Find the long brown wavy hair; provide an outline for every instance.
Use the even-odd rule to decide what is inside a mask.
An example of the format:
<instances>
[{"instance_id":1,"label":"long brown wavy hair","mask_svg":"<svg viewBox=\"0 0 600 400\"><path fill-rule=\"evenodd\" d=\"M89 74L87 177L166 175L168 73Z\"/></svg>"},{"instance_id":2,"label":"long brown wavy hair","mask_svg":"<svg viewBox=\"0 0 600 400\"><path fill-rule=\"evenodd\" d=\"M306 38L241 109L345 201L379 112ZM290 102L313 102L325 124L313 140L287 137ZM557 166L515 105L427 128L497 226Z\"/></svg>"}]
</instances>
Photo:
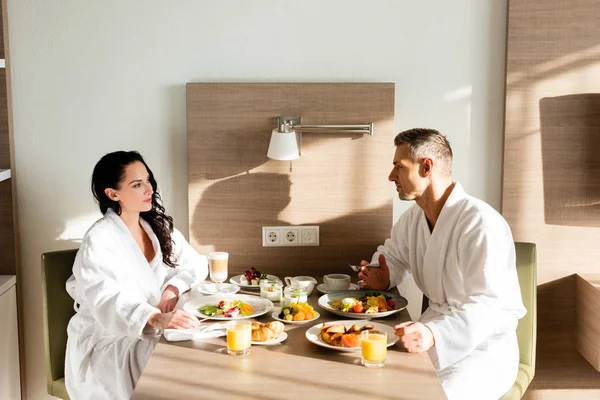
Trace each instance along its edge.
<instances>
[{"instance_id":1,"label":"long brown wavy hair","mask_svg":"<svg viewBox=\"0 0 600 400\"><path fill-rule=\"evenodd\" d=\"M162 256L163 263L171 267L175 267L177 262L176 258L173 252L172 231L173 233L173 221L172 217L166 214L162 202L160 195L157 190L157 183L151 170L146 163L141 155L136 151L116 151L105 155L98 161L93 170L91 186L92 191L103 215L109 208L119 215L121 214L121 208L119 202L111 200L105 193L105 189L110 188L118 190L125 176L125 167L135 162L141 162L145 167L149 174L149 180L153 188L152 201L152 209L146 212L141 212L140 216L149 224L159 240Z\"/></svg>"}]
</instances>

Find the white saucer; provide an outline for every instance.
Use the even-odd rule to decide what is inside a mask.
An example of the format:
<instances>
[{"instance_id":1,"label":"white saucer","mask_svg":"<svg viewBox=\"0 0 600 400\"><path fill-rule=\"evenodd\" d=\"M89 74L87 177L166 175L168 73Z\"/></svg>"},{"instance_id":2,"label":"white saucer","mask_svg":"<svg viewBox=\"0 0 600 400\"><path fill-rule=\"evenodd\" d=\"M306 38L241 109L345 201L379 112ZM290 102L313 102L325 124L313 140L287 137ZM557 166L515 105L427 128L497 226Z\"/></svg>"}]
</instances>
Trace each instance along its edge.
<instances>
[{"instance_id":1,"label":"white saucer","mask_svg":"<svg viewBox=\"0 0 600 400\"><path fill-rule=\"evenodd\" d=\"M217 284L215 283L209 283L203 284L198 286L197 288L199 292L204 294L211 295L221 293L227 294L236 293L240 290L240 287L234 284L226 283Z\"/></svg>"},{"instance_id":2,"label":"white saucer","mask_svg":"<svg viewBox=\"0 0 600 400\"><path fill-rule=\"evenodd\" d=\"M282 332L277 338L266 341L252 341L251 344L254 345L272 345L277 344L287 339L288 335L286 332Z\"/></svg>"},{"instance_id":3,"label":"white saucer","mask_svg":"<svg viewBox=\"0 0 600 400\"><path fill-rule=\"evenodd\" d=\"M318 291L324 294L328 294L329 293L342 291L353 290L357 290L361 288L358 285L351 283L349 288L347 289L335 290L331 290L327 289L325 284L323 283L316 287Z\"/></svg>"}]
</instances>

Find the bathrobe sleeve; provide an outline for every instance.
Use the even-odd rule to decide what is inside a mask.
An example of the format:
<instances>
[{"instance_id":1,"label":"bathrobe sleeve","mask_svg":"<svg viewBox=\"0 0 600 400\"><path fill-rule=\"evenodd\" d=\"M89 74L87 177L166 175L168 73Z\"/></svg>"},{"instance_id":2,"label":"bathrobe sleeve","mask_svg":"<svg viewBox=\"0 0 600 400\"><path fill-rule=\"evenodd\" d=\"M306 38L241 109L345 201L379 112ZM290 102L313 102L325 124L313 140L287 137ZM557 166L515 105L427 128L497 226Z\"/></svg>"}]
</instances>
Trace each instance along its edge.
<instances>
[{"instance_id":1,"label":"bathrobe sleeve","mask_svg":"<svg viewBox=\"0 0 600 400\"><path fill-rule=\"evenodd\" d=\"M390 271L390 284L389 288L393 288L400 284L410 274L410 268L408 262L408 257L409 251L404 230L406 226L409 212L401 216L392 229L390 238L386 239L383 245L378 246L377 250L372 257L371 263L378 263L379 255L383 253Z\"/></svg>"},{"instance_id":2,"label":"bathrobe sleeve","mask_svg":"<svg viewBox=\"0 0 600 400\"><path fill-rule=\"evenodd\" d=\"M435 340L435 348L438 356L439 368L443 369L464 358L483 342L492 336L516 328L518 320L524 313L516 272L514 244L510 230L505 222L494 218L472 219L463 224L459 231L463 232L456 244L458 260L463 271L464 289L464 301L448 313L425 323L432 330Z\"/></svg>"},{"instance_id":3,"label":"bathrobe sleeve","mask_svg":"<svg viewBox=\"0 0 600 400\"><path fill-rule=\"evenodd\" d=\"M144 330L151 315L155 313L160 313L160 310L150 305L140 293L127 287L127 279L123 276L123 271L132 270L131 266L125 261L127 257L116 250L100 243L88 242L84 241L80 249L81 256L76 259L73 270L78 283L77 301L88 307L95 320L110 334L145 338ZM140 279L132 275L131 279Z\"/></svg>"},{"instance_id":4,"label":"bathrobe sleeve","mask_svg":"<svg viewBox=\"0 0 600 400\"><path fill-rule=\"evenodd\" d=\"M207 257L196 252L184 238L180 231L174 229L172 234L173 244L173 249L177 259L177 268L169 268L165 282L161 289L162 293L170 284L179 290L180 295L196 284L205 280L208 274L208 266Z\"/></svg>"}]
</instances>

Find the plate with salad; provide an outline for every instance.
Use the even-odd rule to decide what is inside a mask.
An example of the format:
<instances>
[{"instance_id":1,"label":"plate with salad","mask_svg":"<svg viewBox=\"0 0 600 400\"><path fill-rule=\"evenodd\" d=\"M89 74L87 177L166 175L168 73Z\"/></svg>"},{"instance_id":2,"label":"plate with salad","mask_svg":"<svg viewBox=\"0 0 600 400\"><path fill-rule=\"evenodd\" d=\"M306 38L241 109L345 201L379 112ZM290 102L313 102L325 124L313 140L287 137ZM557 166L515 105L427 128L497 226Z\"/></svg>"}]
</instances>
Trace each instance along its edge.
<instances>
[{"instance_id":1,"label":"plate with salad","mask_svg":"<svg viewBox=\"0 0 600 400\"><path fill-rule=\"evenodd\" d=\"M197 297L188 301L183 305L183 309L191 313L200 318L205 318L217 320L226 320L252 318L262 315L270 311L273 307L273 303L269 300L257 296L238 294L217 294L213 295Z\"/></svg>"},{"instance_id":2,"label":"plate with salad","mask_svg":"<svg viewBox=\"0 0 600 400\"><path fill-rule=\"evenodd\" d=\"M399 295L382 291L351 291L337 292L326 294L320 297L318 301L319 306L337 315L350 318L365 319L386 317L402 310L407 306L408 302L405 298Z\"/></svg>"}]
</instances>

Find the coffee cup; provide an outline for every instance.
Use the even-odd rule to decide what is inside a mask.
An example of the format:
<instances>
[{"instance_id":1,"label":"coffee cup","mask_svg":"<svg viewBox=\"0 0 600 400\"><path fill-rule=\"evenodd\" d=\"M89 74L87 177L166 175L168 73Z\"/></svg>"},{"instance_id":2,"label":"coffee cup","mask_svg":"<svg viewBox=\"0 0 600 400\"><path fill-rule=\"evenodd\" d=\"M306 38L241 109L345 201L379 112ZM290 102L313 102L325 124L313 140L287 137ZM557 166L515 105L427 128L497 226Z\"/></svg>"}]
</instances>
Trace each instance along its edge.
<instances>
[{"instance_id":1,"label":"coffee cup","mask_svg":"<svg viewBox=\"0 0 600 400\"><path fill-rule=\"evenodd\" d=\"M284 280L287 286L304 287L307 291L307 295L310 295L316 284L317 280L310 276L296 276L294 277L285 277Z\"/></svg>"},{"instance_id":2,"label":"coffee cup","mask_svg":"<svg viewBox=\"0 0 600 400\"><path fill-rule=\"evenodd\" d=\"M350 285L350 276L345 274L327 274L329 275L324 275L323 279L325 286L327 290L345 290L349 289Z\"/></svg>"}]
</instances>

